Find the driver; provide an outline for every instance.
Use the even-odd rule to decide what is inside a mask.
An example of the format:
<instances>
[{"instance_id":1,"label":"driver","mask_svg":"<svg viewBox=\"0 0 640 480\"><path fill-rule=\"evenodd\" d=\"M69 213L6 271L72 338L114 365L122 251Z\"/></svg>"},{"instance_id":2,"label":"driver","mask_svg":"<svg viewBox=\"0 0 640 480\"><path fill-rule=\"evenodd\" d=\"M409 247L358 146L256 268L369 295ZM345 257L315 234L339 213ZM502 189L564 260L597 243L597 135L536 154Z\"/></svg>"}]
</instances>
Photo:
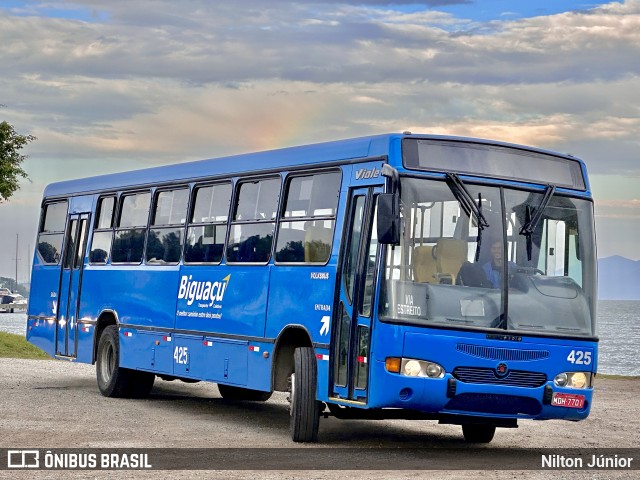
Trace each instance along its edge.
<instances>
[{"instance_id":1,"label":"driver","mask_svg":"<svg viewBox=\"0 0 640 480\"><path fill-rule=\"evenodd\" d=\"M503 263L503 245L501 240L496 240L491 243L491 259L481 266L485 274L485 275L492 288L501 288L502 283ZM508 264L508 268L510 269L516 266L513 262L509 261Z\"/></svg>"}]
</instances>

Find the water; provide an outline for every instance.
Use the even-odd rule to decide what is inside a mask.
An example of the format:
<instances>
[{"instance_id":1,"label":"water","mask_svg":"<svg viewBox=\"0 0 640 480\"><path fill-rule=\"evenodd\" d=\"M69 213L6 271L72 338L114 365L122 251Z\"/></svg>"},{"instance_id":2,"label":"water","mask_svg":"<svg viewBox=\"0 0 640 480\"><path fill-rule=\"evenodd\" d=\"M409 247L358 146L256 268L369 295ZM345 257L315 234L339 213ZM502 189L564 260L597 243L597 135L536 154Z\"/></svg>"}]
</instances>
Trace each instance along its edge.
<instances>
[{"instance_id":1,"label":"water","mask_svg":"<svg viewBox=\"0 0 640 480\"><path fill-rule=\"evenodd\" d=\"M26 332L26 313L23 312L19 313L6 313L0 312L0 331L16 334L20 335L24 337Z\"/></svg>"},{"instance_id":2,"label":"water","mask_svg":"<svg viewBox=\"0 0 640 480\"><path fill-rule=\"evenodd\" d=\"M638 349L640 345L640 301L600 300L598 304L598 321L597 332L600 338L598 371L602 373L632 376L640 376L640 362L638 362Z\"/></svg>"},{"instance_id":3,"label":"water","mask_svg":"<svg viewBox=\"0 0 640 480\"><path fill-rule=\"evenodd\" d=\"M599 351L599 364L598 369L599 373L633 376L640 376L640 363L637 359L637 352L640 345L640 301L598 301L598 326L597 331L600 338ZM0 330L24 336L25 335L26 313L0 313Z\"/></svg>"}]
</instances>

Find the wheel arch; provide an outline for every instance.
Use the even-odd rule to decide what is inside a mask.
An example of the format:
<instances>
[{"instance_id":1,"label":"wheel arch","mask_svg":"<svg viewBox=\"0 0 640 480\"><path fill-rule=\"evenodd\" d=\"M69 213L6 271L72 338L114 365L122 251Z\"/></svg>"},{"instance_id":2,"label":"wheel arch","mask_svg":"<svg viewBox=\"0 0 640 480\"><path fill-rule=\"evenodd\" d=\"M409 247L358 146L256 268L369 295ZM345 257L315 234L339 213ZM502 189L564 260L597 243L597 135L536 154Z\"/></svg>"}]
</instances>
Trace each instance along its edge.
<instances>
[{"instance_id":1,"label":"wheel arch","mask_svg":"<svg viewBox=\"0 0 640 480\"><path fill-rule=\"evenodd\" d=\"M103 331L107 326L112 325L118 326L119 322L118 317L116 312L112 310L103 310L100 314L98 318L94 332L93 345L92 364L95 364L97 356L97 352L98 344L100 337Z\"/></svg>"},{"instance_id":2,"label":"wheel arch","mask_svg":"<svg viewBox=\"0 0 640 480\"><path fill-rule=\"evenodd\" d=\"M294 372L294 352L297 347L313 347L313 343L309 331L302 325L289 325L284 329L280 333L276 339L274 348L271 386L274 391L287 391L289 376Z\"/></svg>"}]
</instances>

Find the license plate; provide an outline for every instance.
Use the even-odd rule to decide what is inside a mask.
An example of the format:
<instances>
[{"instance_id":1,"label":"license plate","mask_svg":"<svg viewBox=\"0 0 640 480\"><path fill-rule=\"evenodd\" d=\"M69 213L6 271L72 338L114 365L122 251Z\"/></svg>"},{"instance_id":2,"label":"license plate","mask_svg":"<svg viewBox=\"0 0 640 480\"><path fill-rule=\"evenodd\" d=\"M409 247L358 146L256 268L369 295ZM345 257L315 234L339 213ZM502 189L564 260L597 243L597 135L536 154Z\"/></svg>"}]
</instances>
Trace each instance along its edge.
<instances>
[{"instance_id":1,"label":"license plate","mask_svg":"<svg viewBox=\"0 0 640 480\"><path fill-rule=\"evenodd\" d=\"M575 408L580 409L584 407L585 399L584 395L571 394L561 393L554 393L552 397L551 404L555 406L560 406L570 408Z\"/></svg>"}]
</instances>

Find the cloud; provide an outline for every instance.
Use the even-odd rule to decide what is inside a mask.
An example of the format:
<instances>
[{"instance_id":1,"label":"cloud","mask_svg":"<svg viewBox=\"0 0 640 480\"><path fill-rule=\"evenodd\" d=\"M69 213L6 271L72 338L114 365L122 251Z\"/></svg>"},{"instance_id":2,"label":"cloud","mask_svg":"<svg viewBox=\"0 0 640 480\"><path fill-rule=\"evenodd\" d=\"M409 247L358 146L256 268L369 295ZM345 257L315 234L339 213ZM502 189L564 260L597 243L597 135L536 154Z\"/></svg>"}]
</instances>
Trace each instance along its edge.
<instances>
[{"instance_id":1,"label":"cloud","mask_svg":"<svg viewBox=\"0 0 640 480\"><path fill-rule=\"evenodd\" d=\"M30 3L31 13L55 8L89 12L76 19L0 14L0 61L4 67L0 85L11 118L40 137L31 152L58 158L137 158L139 162L154 163L284 145L283 139L294 143L391 130L407 129L488 137L598 156L595 169L636 170L633 153L640 114L640 64L629 59L640 58L640 2L611 3L591 10L531 18L480 23L432 9L398 9L383 1L357 2L298 2L268 6L254 0L238 2L178 1L103 2L87 1ZM425 2L430 5L466 2Z\"/></svg>"},{"instance_id":2,"label":"cloud","mask_svg":"<svg viewBox=\"0 0 640 480\"><path fill-rule=\"evenodd\" d=\"M41 72L114 77L140 76L178 79L196 84L263 79L274 79L326 83L360 81L364 82L421 80L495 83L542 82L586 78L616 78L631 72L639 73L640 65L628 63L628 59L640 55L640 15L636 8L603 8L587 12L571 13L513 21L491 22L483 27L438 11L405 12L374 7L331 3L296 3L287 9L258 7L247 1L247 11L219 3L146 1L108 4L108 21L92 23L33 17L0 17L0 34L9 48L3 55L11 72Z\"/></svg>"},{"instance_id":3,"label":"cloud","mask_svg":"<svg viewBox=\"0 0 640 480\"><path fill-rule=\"evenodd\" d=\"M35 219L43 184L55 180L332 139L402 130L483 137L559 150L583 157L594 178L610 174L628 178L639 177L640 115L640 1L615 2L582 11L517 19L508 15L486 23L437 10L437 6L471 3L464 1L273 1L145 0L126 2L34 0L10 9L0 7L0 103L8 105L0 112L22 132L35 134L39 139L26 149L30 157L25 166L32 179L9 204L0 206L0 218L7 220L10 211ZM619 182L602 180L602 191L612 192L606 199L623 203L595 205L601 222L622 222L629 228L638 223L611 218L618 215L636 219L635 188L618 195ZM23 230L33 233L32 221Z\"/></svg>"}]
</instances>

